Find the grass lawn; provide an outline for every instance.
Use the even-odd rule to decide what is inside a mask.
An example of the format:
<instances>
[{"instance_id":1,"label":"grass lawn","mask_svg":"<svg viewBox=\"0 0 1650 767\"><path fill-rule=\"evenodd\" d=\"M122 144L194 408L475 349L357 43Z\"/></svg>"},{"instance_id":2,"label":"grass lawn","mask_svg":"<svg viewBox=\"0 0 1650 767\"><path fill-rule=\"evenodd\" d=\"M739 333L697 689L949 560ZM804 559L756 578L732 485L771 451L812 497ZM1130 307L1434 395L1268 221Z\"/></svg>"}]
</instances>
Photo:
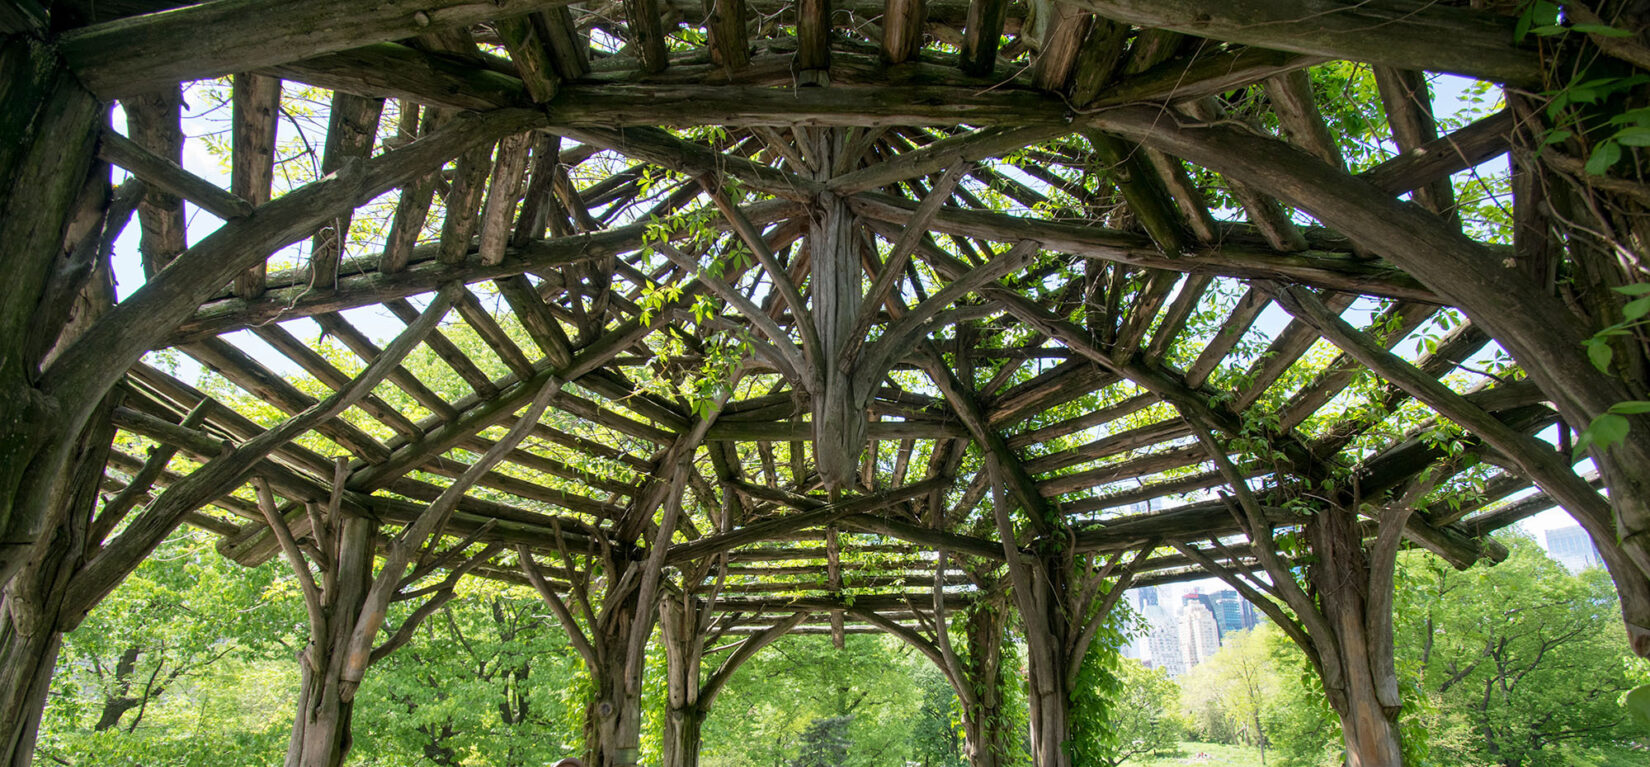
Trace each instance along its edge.
<instances>
[{"instance_id":1,"label":"grass lawn","mask_svg":"<svg viewBox=\"0 0 1650 767\"><path fill-rule=\"evenodd\" d=\"M1191 742L1182 742L1180 754L1165 753L1156 757L1146 755L1129 761L1125 764L1130 767L1179 767L1185 765L1207 765L1211 767L1260 767L1259 751L1253 747Z\"/></svg>"}]
</instances>

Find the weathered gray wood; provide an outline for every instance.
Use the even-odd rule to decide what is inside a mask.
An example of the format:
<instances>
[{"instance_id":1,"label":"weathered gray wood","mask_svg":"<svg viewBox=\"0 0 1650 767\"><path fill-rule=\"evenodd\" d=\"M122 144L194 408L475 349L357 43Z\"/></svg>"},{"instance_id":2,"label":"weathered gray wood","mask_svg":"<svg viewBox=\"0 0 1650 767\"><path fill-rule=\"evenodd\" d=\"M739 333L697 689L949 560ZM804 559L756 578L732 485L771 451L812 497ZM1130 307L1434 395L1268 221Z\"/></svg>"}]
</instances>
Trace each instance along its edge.
<instances>
[{"instance_id":1,"label":"weathered gray wood","mask_svg":"<svg viewBox=\"0 0 1650 767\"><path fill-rule=\"evenodd\" d=\"M215 0L164 12L137 16L85 27L65 34L61 43L65 56L83 83L104 98L113 98L179 82L251 70L383 42L564 6L567 0L504 0L480 4L455 0L424 0L367 6L348 0Z\"/></svg>"},{"instance_id":2,"label":"weathered gray wood","mask_svg":"<svg viewBox=\"0 0 1650 767\"><path fill-rule=\"evenodd\" d=\"M1046 17L1042 22L1041 48L1032 68L1032 83L1039 89L1059 93L1064 91L1076 65L1079 51L1086 36L1093 16L1073 4L1048 1L1039 4L1039 8Z\"/></svg>"},{"instance_id":3,"label":"weathered gray wood","mask_svg":"<svg viewBox=\"0 0 1650 767\"><path fill-rule=\"evenodd\" d=\"M161 273L112 310L56 360L41 382L62 393L106 391L133 361L150 348L251 262L261 262L265 254L309 234L328 218L372 198L476 144L520 132L537 123L539 116L530 112L504 111L460 119L445 129L402 148L379 155L351 170L324 178L273 201L248 216L229 222L179 257L182 268Z\"/></svg>"},{"instance_id":4,"label":"weathered gray wood","mask_svg":"<svg viewBox=\"0 0 1650 767\"><path fill-rule=\"evenodd\" d=\"M1072 0L1072 4L1112 19L1142 26L1168 29L1202 37L1337 58L1450 73L1500 82L1528 84L1538 82L1540 69L1535 53L1516 46L1513 35L1514 18L1485 11L1436 6L1419 0L1377 0L1362 2L1339 0L1294 0L1280 3L1255 0Z\"/></svg>"},{"instance_id":5,"label":"weathered gray wood","mask_svg":"<svg viewBox=\"0 0 1650 767\"><path fill-rule=\"evenodd\" d=\"M232 125L231 192L256 207L268 202L272 195L274 160L281 86L280 79L251 74L238 74L233 78L232 103ZM236 294L245 297L255 297L263 293L266 264L260 260L235 279L234 288Z\"/></svg>"},{"instance_id":6,"label":"weathered gray wood","mask_svg":"<svg viewBox=\"0 0 1650 767\"><path fill-rule=\"evenodd\" d=\"M491 182L486 189L486 199L481 215L478 253L482 263L496 265L503 260L505 247L514 234L513 217L523 190L529 152L532 146L532 134L524 134L505 139L500 144Z\"/></svg>"},{"instance_id":7,"label":"weathered gray wood","mask_svg":"<svg viewBox=\"0 0 1650 767\"><path fill-rule=\"evenodd\" d=\"M949 486L951 479L943 477L934 477L915 484L820 506L800 513L786 515L742 526L736 530L672 546L667 558L668 562L682 562L735 548L776 534L823 526L848 516L877 510L893 504L923 495L935 488Z\"/></svg>"},{"instance_id":8,"label":"weathered gray wood","mask_svg":"<svg viewBox=\"0 0 1650 767\"><path fill-rule=\"evenodd\" d=\"M1270 272L1293 281L1341 290L1434 302L1438 299L1395 270L1376 263L1316 252L1286 253L1228 243L1221 247L1184 252L1177 258L1166 258L1147 235L1063 223L1046 222L999 214L950 208L937 212L930 226L933 231L1005 242L1027 239L1041 242L1045 248L1148 268L1243 277L1263 277ZM857 212L867 217L896 223L906 221L913 205L880 195L860 194L851 200Z\"/></svg>"},{"instance_id":9,"label":"weathered gray wood","mask_svg":"<svg viewBox=\"0 0 1650 767\"><path fill-rule=\"evenodd\" d=\"M111 131L105 131L100 138L98 148L99 157L126 170L143 179L156 190L186 200L212 215L228 220L249 214L253 207L252 203L189 172L172 161L154 154L132 140Z\"/></svg>"},{"instance_id":10,"label":"weathered gray wood","mask_svg":"<svg viewBox=\"0 0 1650 767\"><path fill-rule=\"evenodd\" d=\"M126 116L127 132L134 143L173 165L182 166L184 137L181 124L182 96L180 87L172 86L122 99L121 104ZM153 187L138 209L142 230L138 249L146 275L152 275L187 247L183 202L175 195Z\"/></svg>"},{"instance_id":11,"label":"weathered gray wood","mask_svg":"<svg viewBox=\"0 0 1650 767\"><path fill-rule=\"evenodd\" d=\"M1438 138L1430 89L1424 72L1379 66L1374 71L1380 97L1395 141L1403 153L1414 151ZM1426 208L1453 220L1458 220L1458 214L1454 209L1454 188L1448 179L1441 179L1415 190L1415 199Z\"/></svg>"},{"instance_id":12,"label":"weathered gray wood","mask_svg":"<svg viewBox=\"0 0 1650 767\"><path fill-rule=\"evenodd\" d=\"M384 104L383 100L364 98L341 92L334 95L329 116L329 123L321 169L323 174L333 173L347 163L363 160L371 154ZM315 234L311 248L311 282L317 288L328 289L336 286L339 265L349 236L351 214L345 212Z\"/></svg>"},{"instance_id":13,"label":"weathered gray wood","mask_svg":"<svg viewBox=\"0 0 1650 767\"><path fill-rule=\"evenodd\" d=\"M514 18L495 21L495 26L528 93L535 102L542 103L550 101L555 96L560 84L561 78L540 31L540 26L533 18Z\"/></svg>"}]
</instances>

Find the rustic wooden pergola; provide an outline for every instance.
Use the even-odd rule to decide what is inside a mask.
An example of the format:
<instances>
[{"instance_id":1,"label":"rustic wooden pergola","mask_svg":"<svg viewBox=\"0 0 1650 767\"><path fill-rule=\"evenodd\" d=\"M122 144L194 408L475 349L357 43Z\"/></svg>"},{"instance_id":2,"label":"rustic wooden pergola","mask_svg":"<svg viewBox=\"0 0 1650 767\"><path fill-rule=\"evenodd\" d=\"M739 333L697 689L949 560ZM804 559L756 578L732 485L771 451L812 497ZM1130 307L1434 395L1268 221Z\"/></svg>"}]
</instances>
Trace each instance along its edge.
<instances>
[{"instance_id":1,"label":"rustic wooden pergola","mask_svg":"<svg viewBox=\"0 0 1650 767\"><path fill-rule=\"evenodd\" d=\"M1011 622L1027 645L1034 761L1067 766L1071 688L1087 647L1127 587L1218 575L1253 601L1307 651L1344 723L1351 765L1399 765L1390 624L1392 563L1400 546L1424 547L1461 568L1506 554L1487 534L1559 504L1589 529L1616 581L1634 650L1650 656L1649 489L1650 427L1629 403L1645 399L1645 355L1622 286L1641 285L1646 200L1637 148L1601 174L1582 168L1607 126L1555 138L1544 102L1582 65L1622 76L1649 68L1642 12L1616 2L1566 4L1566 21L1627 32L1519 35L1524 3L1303 0L817 0L362 2L321 0L18 2L0 5L0 247L11 283L0 303L0 583L0 763L27 765L60 637L181 524L209 531L240 564L290 559L312 617L289 765L337 765L347 751L351 698L372 662L401 646L467 575L532 585L562 622L595 681L586 745L596 764L635 764L643 657L657 619L670 668L666 763L695 765L703 716L737 665L784 633L890 632L923 651L957 688L974 765L997 765L1011 740L998 717L1001 642ZM1394 154L1373 167L1350 169L1308 69L1345 61L1371 66ZM182 83L232 76L232 182L226 190L183 169ZM325 88L330 98L321 177L271 198L282 83ZM1450 176L1505 156L1511 168L1511 244L1466 235ZM1427 73L1459 74L1505 87L1505 110L1440 132ZM145 282L114 299L114 240L136 213ZM239 388L241 399L215 396L144 358L169 348ZM1624 438L1591 447L1596 471L1574 469L1570 436L1609 414L1629 425ZM447 397L404 364L413 353L435 357L467 390ZM1512 355L1521 375L1460 375L1492 343ZM405 326L379 341L345 313L379 306ZM1611 360L1590 365L1584 342L1618 322ZM223 223L196 239L184 203ZM355 356L348 366L320 353L317 331ZM394 207L383 228L360 224L373 200ZM1466 502L1438 503L1440 488L1476 484ZM271 257L297 242L303 261L271 268ZM255 399L283 415L272 423L245 409ZM1611 98L1642 108L1641 87ZM1412 334L1444 328L1422 349Z\"/></svg>"}]
</instances>

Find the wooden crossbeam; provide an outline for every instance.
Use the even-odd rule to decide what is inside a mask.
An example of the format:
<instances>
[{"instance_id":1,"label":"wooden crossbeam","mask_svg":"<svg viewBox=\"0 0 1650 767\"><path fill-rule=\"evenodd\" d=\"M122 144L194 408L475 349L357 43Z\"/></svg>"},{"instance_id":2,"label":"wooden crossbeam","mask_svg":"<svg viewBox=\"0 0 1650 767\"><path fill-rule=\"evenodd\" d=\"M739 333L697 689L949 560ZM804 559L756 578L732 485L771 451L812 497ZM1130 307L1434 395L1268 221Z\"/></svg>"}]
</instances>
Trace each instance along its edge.
<instances>
[{"instance_id":1,"label":"wooden crossbeam","mask_svg":"<svg viewBox=\"0 0 1650 767\"><path fill-rule=\"evenodd\" d=\"M98 24L65 33L61 42L62 53L85 85L103 98L111 99L185 81L214 77L351 49L372 43L403 39L434 32L566 5L566 0L502 0L481 4L451 0L423 0L366 6L352 0L216 0Z\"/></svg>"},{"instance_id":2,"label":"wooden crossbeam","mask_svg":"<svg viewBox=\"0 0 1650 767\"><path fill-rule=\"evenodd\" d=\"M1196 36L1343 59L1449 73L1506 83L1525 84L1539 82L1540 67L1535 53L1514 43L1514 18L1494 13L1401 0L1298 0L1288 3L1236 3L1225 0L1071 0L1072 4L1108 18L1141 26L1168 29Z\"/></svg>"}]
</instances>

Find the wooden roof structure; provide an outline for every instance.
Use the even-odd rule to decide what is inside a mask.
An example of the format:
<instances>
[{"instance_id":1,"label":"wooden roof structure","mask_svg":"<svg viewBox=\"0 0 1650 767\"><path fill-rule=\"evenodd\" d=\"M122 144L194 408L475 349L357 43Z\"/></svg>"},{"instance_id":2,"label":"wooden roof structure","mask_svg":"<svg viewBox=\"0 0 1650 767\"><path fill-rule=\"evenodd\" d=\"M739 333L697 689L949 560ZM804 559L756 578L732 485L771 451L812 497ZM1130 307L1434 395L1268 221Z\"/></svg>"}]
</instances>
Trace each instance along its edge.
<instances>
[{"instance_id":1,"label":"wooden roof structure","mask_svg":"<svg viewBox=\"0 0 1650 767\"><path fill-rule=\"evenodd\" d=\"M235 191L180 173L175 105L128 103L129 135L107 134L100 154L171 196L168 208L145 203L141 223L157 254L183 252L182 230L149 225L179 215L184 200L233 221L269 192L275 111L251 105L280 91L277 78L334 90L323 166L344 173L395 162L394 148L469 120L470 146L441 172L407 180L383 236L339 250L335 228L314 235L306 264L249 272L207 299L162 342L278 410L296 415L317 402L282 373L297 370L336 391L351 378L299 338L324 333L370 364L384 352L342 312L378 304L415 327L423 305L485 342L467 354L437 327L417 332L471 391L446 399L404 368L387 379L418 406L412 414L371 395L314 430L348 454L347 466L293 441L274 449L262 470L303 538L302 502L330 500L394 523L407 521L488 450L536 393L557 386L546 417L460 500L448 533L555 554L558 536L638 547L673 480L694 511L667 555L672 563L728 551L725 609L885 590L892 599L933 585L934 547L1000 560L1003 550L978 512L988 493L978 454L1002 459L1027 503L1074 520L1083 551L1127 551L1154 537L1199 540L1238 529L1220 500L1183 505L1168 498L1222 486L1183 411L1235 436L1263 398L1299 474L1321 474L1381 418L1348 417L1313 435L1299 429L1366 368L1345 354L1288 397L1264 397L1323 335L1311 315L1254 331L1284 286L1303 286L1334 311L1373 296L1388 348L1435 319L1443 301L1340 234L1303 223L1276 200L1108 132L1112 120L1174 121L1170 106L1221 121L1222 95L1262 88L1264 116L1306 151L1340 162L1305 69L1327 56L1183 34L1121 3L1032 4L936 2L590 6L520 2L477 17L321 39L299 7L277 13L279 28L223 23L269 40L237 54L234 150ZM1447 177L1507 151L1511 122L1504 112L1440 137L1418 73L1377 68L1398 154L1359 176L1452 216ZM226 65L172 51L213 21L207 6L96 24L66 35L65 53L94 91L117 100L156 84L219 73ZM265 431L248 416L146 363L128 372L115 426L198 458ZM1519 517L1480 511L1528 486L1514 473L1497 473L1482 504L1416 518L1410 538L1464 564L1481 555L1483 534ZM222 552L250 565L277 554L277 543L255 504L230 496L186 519L222 536ZM1417 436L1359 455L1363 494L1377 498L1446 455ZM1473 394L1526 432L1553 422L1532 386L1490 386ZM733 338L741 382L714 406L669 393L723 356ZM1414 364L1433 377L1449 373L1488 342L1482 331L1462 323ZM842 552L884 555L895 571L860 580L839 569ZM105 483L112 493L143 474L142 456L115 453ZM1518 62L1488 58L1426 65L1488 77ZM1228 305L1216 332L1186 338L1193 313ZM1185 557L1157 556L1148 565L1163 580L1188 574ZM1238 389L1212 381L1222 365L1241 372ZM262 359L234 336L242 330L266 343ZM821 444L817 423L841 430L842 444ZM1249 473L1279 481L1289 476L1255 464ZM519 578L505 563L477 571ZM1389 410L1406 396L1389 386Z\"/></svg>"},{"instance_id":2,"label":"wooden roof structure","mask_svg":"<svg viewBox=\"0 0 1650 767\"><path fill-rule=\"evenodd\" d=\"M1129 563L1135 584L1204 577L1204 564L1183 547L1246 532L1228 494L1245 484L1281 526L1302 497L1349 510L1406 496L1418 483L1473 482L1477 500L1416 511L1402 535L1460 566L1505 554L1485 535L1551 506L1517 456L1433 419L1414 391L1465 404L1509 435L1534 435L1559 419L1534 383L1470 371L1492 336L1387 257L1377 224L1415 220L1416 237L1486 231L1464 219L1449 178L1511 152L1520 119L1510 107L1466 125L1440 127L1429 72L1538 89L1544 76L1536 44L1518 39L1517 3L1155 0L735 0L295 2L60 2L50 16L55 51L96 99L121 103L127 127L98 135L96 155L139 181L114 193L114 208L140 225L147 282L114 308L139 321L90 331L187 358L240 390L225 398L145 360L117 372L120 398L98 418L155 446L150 456L111 451L100 487L121 514L191 479L172 459L248 458L175 518L221 537L220 552L246 564L323 551L346 517L407 528L382 554L430 542L416 575L453 571L565 590L594 576L575 560L646 561L678 574L659 588L713 595L726 632L917 630L935 605L991 590L996 566L1036 547L1003 539L991 509L1011 505L1032 537ZM230 189L183 170L179 83L231 75ZM282 88L323 88L327 133L314 147L324 176L271 197ZM1368 159L1346 159L1334 94L1308 73L1345 62L1372 68L1383 125ZM1273 554L1234 544L1198 554L1245 572ZM374 307L405 325L383 339L351 317ZM401 364L420 347L459 392ZM185 202L224 224L190 242ZM80 343L54 369L97 368ZM1480 241L1485 254L1525 260L1527 250ZM1306 215L1320 196L1346 215Z\"/></svg>"}]
</instances>

